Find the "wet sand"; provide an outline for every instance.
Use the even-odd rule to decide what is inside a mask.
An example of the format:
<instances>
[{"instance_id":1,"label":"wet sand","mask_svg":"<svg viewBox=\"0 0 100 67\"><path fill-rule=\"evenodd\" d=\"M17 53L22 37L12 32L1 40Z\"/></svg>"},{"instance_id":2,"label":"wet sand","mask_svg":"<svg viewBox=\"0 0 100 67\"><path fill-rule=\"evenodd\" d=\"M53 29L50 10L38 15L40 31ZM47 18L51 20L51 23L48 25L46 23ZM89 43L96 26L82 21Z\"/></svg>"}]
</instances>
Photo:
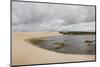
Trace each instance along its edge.
<instances>
[{"instance_id":1,"label":"wet sand","mask_svg":"<svg viewBox=\"0 0 100 67\"><path fill-rule=\"evenodd\" d=\"M35 46L33 46L29 43L25 41L25 39L36 38L43 37L54 36L59 35L63 35L58 33L59 32L13 32L12 35L12 65L21 65L34 64L38 64L53 63L67 62L71 62L84 61L94 61L95 59L95 55L86 55L80 54L82 55L78 54L63 54L55 52L48 50L43 49Z\"/></svg>"}]
</instances>

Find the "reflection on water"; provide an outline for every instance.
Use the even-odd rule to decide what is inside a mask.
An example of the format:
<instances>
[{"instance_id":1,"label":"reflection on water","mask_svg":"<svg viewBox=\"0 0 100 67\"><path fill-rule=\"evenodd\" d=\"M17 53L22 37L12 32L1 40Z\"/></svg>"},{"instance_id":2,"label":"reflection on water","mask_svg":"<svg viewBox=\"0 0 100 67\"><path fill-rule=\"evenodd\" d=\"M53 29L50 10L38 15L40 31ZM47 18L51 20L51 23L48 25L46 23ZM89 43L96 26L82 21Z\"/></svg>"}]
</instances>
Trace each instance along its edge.
<instances>
[{"instance_id":1,"label":"reflection on water","mask_svg":"<svg viewBox=\"0 0 100 67\"><path fill-rule=\"evenodd\" d=\"M95 54L95 35L61 35L57 36L52 36L43 38L33 39L29 39L28 41L32 44L38 47L53 51L61 53L65 53L78 54L87 54L91 55Z\"/></svg>"}]
</instances>

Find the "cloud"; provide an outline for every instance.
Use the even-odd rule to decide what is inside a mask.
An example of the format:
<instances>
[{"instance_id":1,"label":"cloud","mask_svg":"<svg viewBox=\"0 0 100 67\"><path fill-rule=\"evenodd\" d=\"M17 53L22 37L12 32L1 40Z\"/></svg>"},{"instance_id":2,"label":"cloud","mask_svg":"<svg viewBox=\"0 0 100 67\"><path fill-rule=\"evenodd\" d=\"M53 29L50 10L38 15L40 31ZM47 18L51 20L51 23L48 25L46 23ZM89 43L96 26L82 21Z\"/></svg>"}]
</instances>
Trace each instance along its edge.
<instances>
[{"instance_id":1,"label":"cloud","mask_svg":"<svg viewBox=\"0 0 100 67\"><path fill-rule=\"evenodd\" d=\"M59 31L82 31L91 32L95 32L95 22L92 22L88 23L81 23L69 25L65 27L64 27Z\"/></svg>"},{"instance_id":2,"label":"cloud","mask_svg":"<svg viewBox=\"0 0 100 67\"><path fill-rule=\"evenodd\" d=\"M19 2L13 1L12 4L12 19L13 31L19 32L26 31L31 31L29 32L36 31L57 31L63 29L64 31L63 27L67 27L69 25L84 23L90 23L90 25L92 21L95 21L95 7L91 6L84 6L68 5L63 5L53 4L39 3ZM80 28L82 27L80 26L79 26ZM70 31L72 29L71 27ZM95 25L95 22L94 23ZM85 30L85 27L84 28Z\"/></svg>"}]
</instances>

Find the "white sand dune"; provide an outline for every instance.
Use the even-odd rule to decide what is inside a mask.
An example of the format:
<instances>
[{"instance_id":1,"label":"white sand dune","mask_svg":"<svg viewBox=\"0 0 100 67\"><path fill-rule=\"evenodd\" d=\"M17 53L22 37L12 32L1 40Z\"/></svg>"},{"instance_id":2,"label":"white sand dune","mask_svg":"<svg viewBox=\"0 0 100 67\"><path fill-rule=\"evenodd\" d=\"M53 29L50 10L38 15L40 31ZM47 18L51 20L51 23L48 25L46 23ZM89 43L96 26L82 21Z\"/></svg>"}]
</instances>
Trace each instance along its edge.
<instances>
[{"instance_id":1,"label":"white sand dune","mask_svg":"<svg viewBox=\"0 0 100 67\"><path fill-rule=\"evenodd\" d=\"M94 61L95 59L95 55L88 55L72 54L64 54L58 53L51 51L47 50L34 46L33 46L29 43L23 40L27 39L32 38L44 37L51 36L62 35L57 32L13 32L12 35L13 35L12 38L12 64L15 65L19 65L34 64L38 64L53 63L68 62L84 61Z\"/></svg>"}]
</instances>

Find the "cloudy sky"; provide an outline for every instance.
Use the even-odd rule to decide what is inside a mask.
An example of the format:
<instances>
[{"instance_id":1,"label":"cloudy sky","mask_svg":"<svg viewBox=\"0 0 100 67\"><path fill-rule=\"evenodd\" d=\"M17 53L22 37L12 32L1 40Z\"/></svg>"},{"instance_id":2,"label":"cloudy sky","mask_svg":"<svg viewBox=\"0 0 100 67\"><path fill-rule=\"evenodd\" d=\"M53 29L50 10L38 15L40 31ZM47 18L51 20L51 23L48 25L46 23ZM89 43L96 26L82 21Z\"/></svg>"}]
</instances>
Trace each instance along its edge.
<instances>
[{"instance_id":1,"label":"cloudy sky","mask_svg":"<svg viewBox=\"0 0 100 67\"><path fill-rule=\"evenodd\" d=\"M13 1L12 4L12 30L15 32L27 32L44 31L95 31L95 7L93 6L83 6L73 5L69 5L53 4L40 3L26 2L19 2Z\"/></svg>"}]
</instances>

